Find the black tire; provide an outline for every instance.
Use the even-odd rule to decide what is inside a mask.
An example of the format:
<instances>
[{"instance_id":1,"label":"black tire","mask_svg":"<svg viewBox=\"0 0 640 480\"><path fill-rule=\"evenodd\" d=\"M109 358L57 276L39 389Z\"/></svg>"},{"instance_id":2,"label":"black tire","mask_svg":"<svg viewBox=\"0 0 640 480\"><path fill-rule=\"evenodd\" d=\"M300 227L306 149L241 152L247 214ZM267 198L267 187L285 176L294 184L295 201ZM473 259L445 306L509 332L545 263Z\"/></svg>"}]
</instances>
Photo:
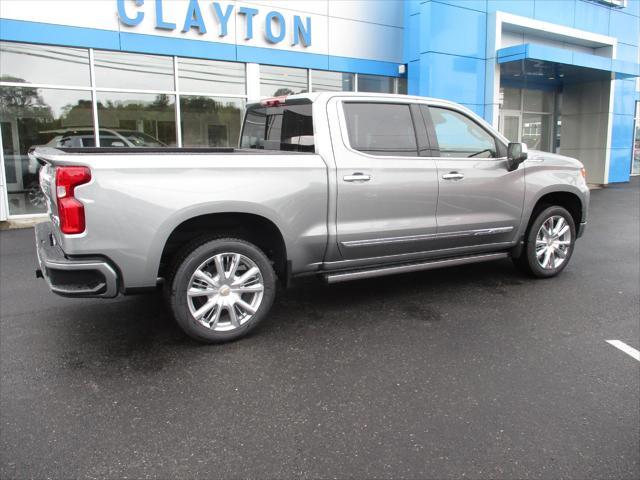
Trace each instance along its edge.
<instances>
[{"instance_id":1,"label":"black tire","mask_svg":"<svg viewBox=\"0 0 640 480\"><path fill-rule=\"evenodd\" d=\"M525 243L522 253L519 257L514 259L515 265L521 270L529 275L539 278L549 278L557 275L568 265L574 249L576 237L576 232L575 223L572 216L565 208L558 206L549 206L538 213L530 224L525 236ZM555 216L563 218L570 229L570 244L563 262L556 267L550 268L544 268L538 261L536 254L536 240L539 232L544 222L548 219Z\"/></svg>"},{"instance_id":2,"label":"black tire","mask_svg":"<svg viewBox=\"0 0 640 480\"><path fill-rule=\"evenodd\" d=\"M274 301L276 289L276 276L270 261L264 253L254 245L246 241L233 238L208 238L188 245L179 252L174 261L165 285L165 297L176 321L182 330L191 337L201 342L208 343L219 343L234 340L246 335L266 317ZM191 308L199 307L192 304L197 301L206 302L205 297L194 299L188 301L187 291L190 287L189 283L196 270L205 262L215 256L222 253L239 254L253 262L258 269L262 279L263 290L261 300L255 312L245 321L229 331L220 331L209 328L198 321L191 312ZM228 308L222 315L228 316L229 326L233 326ZM250 294L240 294L241 298L245 295L254 295ZM224 324L219 323L217 328ZM215 263L210 268L215 268ZM238 322L243 322L239 317Z\"/></svg>"}]
</instances>

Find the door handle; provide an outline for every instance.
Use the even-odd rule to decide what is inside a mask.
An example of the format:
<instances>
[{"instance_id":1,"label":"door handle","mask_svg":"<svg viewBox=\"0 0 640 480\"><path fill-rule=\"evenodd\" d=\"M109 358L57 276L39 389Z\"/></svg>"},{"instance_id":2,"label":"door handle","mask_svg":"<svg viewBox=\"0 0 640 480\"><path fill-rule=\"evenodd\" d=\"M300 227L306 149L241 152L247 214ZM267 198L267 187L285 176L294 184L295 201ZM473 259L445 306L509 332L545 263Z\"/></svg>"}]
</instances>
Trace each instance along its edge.
<instances>
[{"instance_id":1,"label":"door handle","mask_svg":"<svg viewBox=\"0 0 640 480\"><path fill-rule=\"evenodd\" d=\"M351 175L347 175L343 177L343 180L347 182L363 182L368 181L372 178L371 177L370 175L359 172L356 172Z\"/></svg>"},{"instance_id":2,"label":"door handle","mask_svg":"<svg viewBox=\"0 0 640 480\"><path fill-rule=\"evenodd\" d=\"M449 180L459 180L464 178L464 174L459 172L453 171L446 174L442 175L442 179Z\"/></svg>"}]
</instances>

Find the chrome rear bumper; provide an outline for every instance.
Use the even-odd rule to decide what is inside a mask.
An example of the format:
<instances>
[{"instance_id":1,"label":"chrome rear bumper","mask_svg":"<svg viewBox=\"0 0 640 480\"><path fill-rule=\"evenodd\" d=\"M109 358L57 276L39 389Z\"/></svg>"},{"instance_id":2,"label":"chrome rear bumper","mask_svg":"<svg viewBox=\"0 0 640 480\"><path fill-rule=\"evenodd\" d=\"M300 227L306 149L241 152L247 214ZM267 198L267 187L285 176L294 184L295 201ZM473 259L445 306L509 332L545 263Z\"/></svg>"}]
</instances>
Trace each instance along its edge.
<instances>
[{"instance_id":1,"label":"chrome rear bumper","mask_svg":"<svg viewBox=\"0 0 640 480\"><path fill-rule=\"evenodd\" d=\"M68 258L56 242L52 232L50 222L37 224L35 228L36 246L38 261L40 267L36 274L46 280L49 287L56 294L68 297L90 297L111 298L118 295L118 275L113 267L105 259L95 258L88 258L74 259Z\"/></svg>"}]
</instances>

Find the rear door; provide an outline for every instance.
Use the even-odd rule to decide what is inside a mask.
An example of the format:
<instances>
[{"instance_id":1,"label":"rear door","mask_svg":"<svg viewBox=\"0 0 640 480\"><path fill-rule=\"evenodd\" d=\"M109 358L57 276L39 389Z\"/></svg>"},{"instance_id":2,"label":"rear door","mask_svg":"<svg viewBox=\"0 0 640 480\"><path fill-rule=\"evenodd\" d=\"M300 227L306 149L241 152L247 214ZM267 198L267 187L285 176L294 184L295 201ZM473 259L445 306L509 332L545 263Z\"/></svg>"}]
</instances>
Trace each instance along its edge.
<instances>
[{"instance_id":1,"label":"rear door","mask_svg":"<svg viewBox=\"0 0 640 480\"><path fill-rule=\"evenodd\" d=\"M387 100L379 99L364 100L360 98L342 99L333 103L338 110L339 125L331 125L337 178L337 207L336 218L338 247L343 259L352 260L404 254L429 250L437 232L436 215L438 184L436 163L429 150L426 127L418 106L395 98Z\"/></svg>"},{"instance_id":2,"label":"rear door","mask_svg":"<svg viewBox=\"0 0 640 480\"><path fill-rule=\"evenodd\" d=\"M466 112L448 107L423 105L421 109L438 152L437 160L439 191L437 214L438 232L437 249L483 246L499 246L513 241L522 217L524 194L524 167L508 172L506 162L506 145L488 129Z\"/></svg>"}]
</instances>

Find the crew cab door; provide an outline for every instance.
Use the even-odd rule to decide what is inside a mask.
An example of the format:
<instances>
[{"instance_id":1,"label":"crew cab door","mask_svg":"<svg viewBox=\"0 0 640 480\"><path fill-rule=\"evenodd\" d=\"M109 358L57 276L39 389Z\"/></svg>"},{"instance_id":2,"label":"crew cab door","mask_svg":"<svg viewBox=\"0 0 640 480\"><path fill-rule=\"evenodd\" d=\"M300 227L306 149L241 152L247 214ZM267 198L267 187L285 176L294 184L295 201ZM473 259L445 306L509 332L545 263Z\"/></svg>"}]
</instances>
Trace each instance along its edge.
<instances>
[{"instance_id":1,"label":"crew cab door","mask_svg":"<svg viewBox=\"0 0 640 480\"><path fill-rule=\"evenodd\" d=\"M522 218L525 185L523 166L511 172L507 171L506 146L494 134L462 110L457 110L449 107L421 105L433 145L437 150L437 160L439 191L437 214L438 232L437 249L472 247L500 247L514 240Z\"/></svg>"},{"instance_id":2,"label":"crew cab door","mask_svg":"<svg viewBox=\"0 0 640 480\"><path fill-rule=\"evenodd\" d=\"M426 127L418 106L392 97L388 100L376 98L370 99L341 97L328 106L335 108L338 121L330 124L336 167L337 198L336 205L336 235L339 251L343 260L367 259L379 257L424 251L431 248L430 241L434 239L437 232L436 215L438 184L436 163L429 150Z\"/></svg>"}]
</instances>

